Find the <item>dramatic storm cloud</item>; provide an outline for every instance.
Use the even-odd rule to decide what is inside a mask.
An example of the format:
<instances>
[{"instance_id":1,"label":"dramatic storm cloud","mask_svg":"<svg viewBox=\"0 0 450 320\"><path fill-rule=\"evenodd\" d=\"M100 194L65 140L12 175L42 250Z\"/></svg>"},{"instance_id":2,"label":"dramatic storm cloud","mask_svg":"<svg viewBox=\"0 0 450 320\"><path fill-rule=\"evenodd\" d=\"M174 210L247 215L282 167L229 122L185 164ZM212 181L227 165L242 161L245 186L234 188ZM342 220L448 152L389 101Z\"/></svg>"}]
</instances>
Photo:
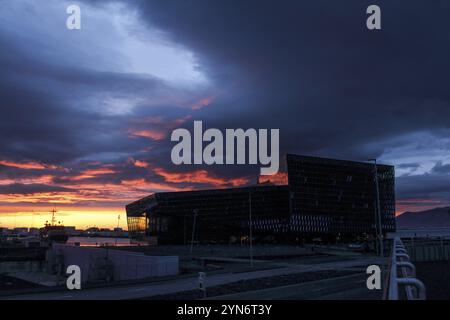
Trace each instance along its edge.
<instances>
[{"instance_id":1,"label":"dramatic storm cloud","mask_svg":"<svg viewBox=\"0 0 450 320\"><path fill-rule=\"evenodd\" d=\"M193 120L202 120L206 127L224 128L280 128L281 160L286 152L358 160L376 157L383 162L396 165L398 209L450 204L450 95L448 76L450 72L450 7L447 1L377 1L382 10L382 30L368 31L365 24L368 1L266 1L260 0L238 1L177 0L157 1L78 1L82 14L82 30L68 30L65 26L68 1L6 0L0 4L0 104L0 203L6 208L2 212L11 213L13 206L102 206L121 207L126 203L153 192L228 187L255 183L259 167L236 167L174 166L170 161L170 132L177 127L192 128Z\"/></svg>"}]
</instances>

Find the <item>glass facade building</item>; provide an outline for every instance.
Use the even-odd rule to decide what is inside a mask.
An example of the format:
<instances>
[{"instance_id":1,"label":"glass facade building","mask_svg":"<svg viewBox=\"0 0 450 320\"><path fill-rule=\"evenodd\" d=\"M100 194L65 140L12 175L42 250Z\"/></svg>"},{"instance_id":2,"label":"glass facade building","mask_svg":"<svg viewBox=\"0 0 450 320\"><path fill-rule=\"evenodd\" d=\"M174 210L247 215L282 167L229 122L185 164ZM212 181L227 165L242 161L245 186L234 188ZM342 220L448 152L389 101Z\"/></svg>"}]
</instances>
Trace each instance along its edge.
<instances>
[{"instance_id":1,"label":"glass facade building","mask_svg":"<svg viewBox=\"0 0 450 320\"><path fill-rule=\"evenodd\" d=\"M297 234L308 234L338 236L351 239L365 234L370 235L375 234L377 201L375 178L375 164L304 156L292 155L287 155L288 181L292 199L291 222L291 231ZM377 165L380 205L382 228L383 232L395 231L395 174L393 166Z\"/></svg>"},{"instance_id":2,"label":"glass facade building","mask_svg":"<svg viewBox=\"0 0 450 320\"><path fill-rule=\"evenodd\" d=\"M374 164L294 155L287 155L287 185L260 185L249 187L179 192L156 193L132 203L126 206L129 233L132 238L139 241L151 241L160 244L187 244L192 242L209 243L227 243L244 239L248 239L251 222L254 241L275 241L280 242L307 241L318 237L332 241L339 239L353 240L374 235L376 224L376 194ZM394 167L385 165L377 165L379 185L380 208L383 232L395 231L395 208Z\"/></svg>"}]
</instances>

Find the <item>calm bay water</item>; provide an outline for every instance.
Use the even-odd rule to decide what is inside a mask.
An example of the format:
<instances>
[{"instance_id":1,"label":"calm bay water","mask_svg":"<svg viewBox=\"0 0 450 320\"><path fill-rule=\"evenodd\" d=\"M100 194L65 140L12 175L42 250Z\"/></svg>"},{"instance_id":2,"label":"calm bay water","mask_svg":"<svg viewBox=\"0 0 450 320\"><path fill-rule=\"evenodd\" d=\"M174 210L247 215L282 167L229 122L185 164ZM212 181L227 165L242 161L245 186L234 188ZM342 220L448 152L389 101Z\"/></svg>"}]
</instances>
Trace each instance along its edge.
<instances>
[{"instance_id":1,"label":"calm bay water","mask_svg":"<svg viewBox=\"0 0 450 320\"><path fill-rule=\"evenodd\" d=\"M72 244L72 245L78 242L80 243L80 246L101 246L105 245L114 246L114 245L121 246L129 246L130 244L130 239L128 238L120 238L98 237L69 237L67 244Z\"/></svg>"}]
</instances>

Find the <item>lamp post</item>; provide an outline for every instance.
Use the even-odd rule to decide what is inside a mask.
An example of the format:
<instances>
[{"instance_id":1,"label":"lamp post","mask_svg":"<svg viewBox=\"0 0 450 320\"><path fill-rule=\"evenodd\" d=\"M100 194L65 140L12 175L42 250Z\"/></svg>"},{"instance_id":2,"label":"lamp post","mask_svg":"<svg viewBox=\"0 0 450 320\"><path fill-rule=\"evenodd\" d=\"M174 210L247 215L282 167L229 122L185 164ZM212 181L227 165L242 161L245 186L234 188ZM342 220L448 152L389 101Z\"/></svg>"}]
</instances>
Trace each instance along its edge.
<instances>
[{"instance_id":1,"label":"lamp post","mask_svg":"<svg viewBox=\"0 0 450 320\"><path fill-rule=\"evenodd\" d=\"M190 251L192 254L193 249L195 234L196 222L198 211L197 209L194 210L193 225L192 231L191 244Z\"/></svg>"},{"instance_id":2,"label":"lamp post","mask_svg":"<svg viewBox=\"0 0 450 320\"><path fill-rule=\"evenodd\" d=\"M378 220L374 223L378 223L378 233L377 235L379 244L380 252L380 257L384 257L383 235L381 217L380 205L379 188L378 176L377 167L377 160L375 159L371 159L368 161L373 161L374 165L375 182L376 192L376 213Z\"/></svg>"},{"instance_id":3,"label":"lamp post","mask_svg":"<svg viewBox=\"0 0 450 320\"><path fill-rule=\"evenodd\" d=\"M116 232L115 235L116 235L115 240L115 246L117 246L118 239L117 238L119 232L120 220L120 215L118 215L118 219Z\"/></svg>"},{"instance_id":4,"label":"lamp post","mask_svg":"<svg viewBox=\"0 0 450 320\"><path fill-rule=\"evenodd\" d=\"M250 252L250 264L252 268L253 266L253 257L252 238L252 195L250 191L249 193L249 234Z\"/></svg>"}]
</instances>

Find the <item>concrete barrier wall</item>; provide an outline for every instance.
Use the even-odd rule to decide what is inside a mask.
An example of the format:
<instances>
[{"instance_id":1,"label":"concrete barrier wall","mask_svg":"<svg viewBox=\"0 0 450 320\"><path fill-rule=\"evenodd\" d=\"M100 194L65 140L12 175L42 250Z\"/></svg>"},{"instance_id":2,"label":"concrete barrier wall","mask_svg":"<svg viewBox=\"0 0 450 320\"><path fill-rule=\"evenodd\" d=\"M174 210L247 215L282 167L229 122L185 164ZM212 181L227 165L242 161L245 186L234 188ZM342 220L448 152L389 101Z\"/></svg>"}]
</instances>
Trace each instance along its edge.
<instances>
[{"instance_id":1,"label":"concrete barrier wall","mask_svg":"<svg viewBox=\"0 0 450 320\"><path fill-rule=\"evenodd\" d=\"M178 256L149 256L139 253L121 250L114 250L102 248L80 247L61 244L54 244L53 248L47 258L61 256L64 264L64 270L70 265L78 265L81 270L82 282L101 280L101 275L105 273L105 269L111 270L106 272L112 273L112 280L117 281L138 279L171 275L178 275L179 265L179 261Z\"/></svg>"},{"instance_id":2,"label":"concrete barrier wall","mask_svg":"<svg viewBox=\"0 0 450 320\"><path fill-rule=\"evenodd\" d=\"M178 256L147 256L143 254L133 253L129 252L125 256L123 251L110 250L108 259L113 263L114 269L114 279L137 279L151 277L155 277L178 274L178 269L179 265Z\"/></svg>"},{"instance_id":3,"label":"concrete barrier wall","mask_svg":"<svg viewBox=\"0 0 450 320\"><path fill-rule=\"evenodd\" d=\"M43 266L43 261L10 261L8 262L0 262L0 274L2 273L21 272L34 272L41 271Z\"/></svg>"}]
</instances>

